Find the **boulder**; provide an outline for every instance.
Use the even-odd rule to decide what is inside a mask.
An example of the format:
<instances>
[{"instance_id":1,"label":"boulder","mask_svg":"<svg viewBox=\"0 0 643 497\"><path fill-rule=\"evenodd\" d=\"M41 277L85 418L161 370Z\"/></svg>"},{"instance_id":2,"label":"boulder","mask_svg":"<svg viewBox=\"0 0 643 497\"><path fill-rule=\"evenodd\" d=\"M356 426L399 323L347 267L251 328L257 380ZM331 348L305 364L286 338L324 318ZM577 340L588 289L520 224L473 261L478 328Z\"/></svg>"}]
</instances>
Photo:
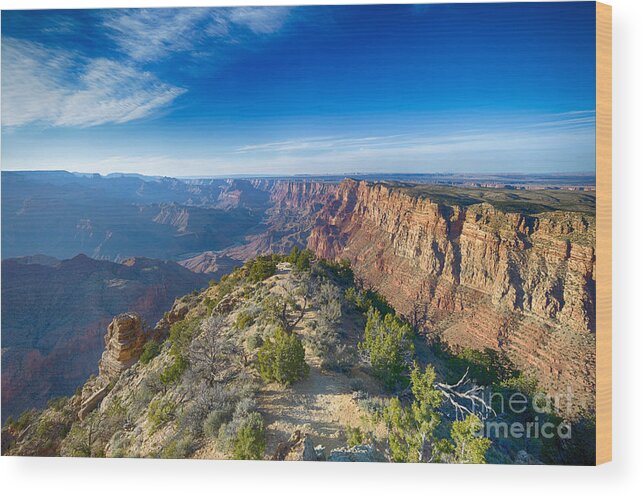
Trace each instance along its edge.
<instances>
[{"instance_id":1,"label":"boulder","mask_svg":"<svg viewBox=\"0 0 643 497\"><path fill-rule=\"evenodd\" d=\"M332 462L385 462L385 457L371 445L366 444L349 447L347 446L331 450L328 460Z\"/></svg>"},{"instance_id":2,"label":"boulder","mask_svg":"<svg viewBox=\"0 0 643 497\"><path fill-rule=\"evenodd\" d=\"M282 461L316 461L317 457L314 445L311 439L307 435L302 434L300 430L296 430L287 442L283 442L279 443L272 458L273 460Z\"/></svg>"},{"instance_id":3,"label":"boulder","mask_svg":"<svg viewBox=\"0 0 643 497\"><path fill-rule=\"evenodd\" d=\"M87 415L96 408L109 392L109 384L105 384L97 390L93 392L91 392L87 398L83 399L80 410L78 412L78 417L81 421L84 420Z\"/></svg>"}]
</instances>

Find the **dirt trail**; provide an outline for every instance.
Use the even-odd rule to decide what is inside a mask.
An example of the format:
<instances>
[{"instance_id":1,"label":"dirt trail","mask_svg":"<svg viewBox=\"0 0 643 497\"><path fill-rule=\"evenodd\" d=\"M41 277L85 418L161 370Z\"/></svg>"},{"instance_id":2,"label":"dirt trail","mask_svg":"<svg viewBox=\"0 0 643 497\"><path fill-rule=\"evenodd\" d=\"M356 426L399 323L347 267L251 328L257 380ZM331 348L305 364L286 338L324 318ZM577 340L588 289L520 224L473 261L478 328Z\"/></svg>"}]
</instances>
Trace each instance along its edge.
<instances>
[{"instance_id":1,"label":"dirt trail","mask_svg":"<svg viewBox=\"0 0 643 497\"><path fill-rule=\"evenodd\" d=\"M311 436L314 443L323 445L329 450L346 444L344 430L346 426L359 426L363 414L353 396L350 378L345 374L321 370L318 359L306 350L306 361L311 368L308 377L287 388L274 383L265 385L259 393L257 399L266 424L267 434L267 442L266 453L269 455L273 453L278 443L287 440L295 430L299 429ZM279 292L281 287L288 277L289 270L281 269L273 278L276 284L273 290ZM294 331L302 338L306 335L306 321L315 317L315 313L309 310L300 324ZM357 371L356 376L362 376Z\"/></svg>"}]
</instances>

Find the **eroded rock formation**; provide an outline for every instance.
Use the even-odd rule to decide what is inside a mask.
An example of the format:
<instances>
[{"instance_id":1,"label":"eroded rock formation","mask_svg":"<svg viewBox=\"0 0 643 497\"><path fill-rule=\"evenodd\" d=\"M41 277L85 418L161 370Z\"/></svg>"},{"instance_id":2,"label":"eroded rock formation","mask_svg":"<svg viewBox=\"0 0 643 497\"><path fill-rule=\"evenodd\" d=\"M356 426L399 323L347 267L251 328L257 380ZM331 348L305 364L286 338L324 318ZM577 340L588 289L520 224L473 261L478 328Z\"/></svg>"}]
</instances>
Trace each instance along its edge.
<instances>
[{"instance_id":1,"label":"eroded rock formation","mask_svg":"<svg viewBox=\"0 0 643 497\"><path fill-rule=\"evenodd\" d=\"M105 350L102 355L99 365L99 375L111 380L117 378L121 372L129 368L137 361L141 354L146 340L146 336L140 316L134 313L126 313L118 315L114 318L108 327L105 339Z\"/></svg>"},{"instance_id":2,"label":"eroded rock formation","mask_svg":"<svg viewBox=\"0 0 643 497\"><path fill-rule=\"evenodd\" d=\"M576 405L591 405L595 385L595 218L590 214L552 209L548 212L529 214L503 209L485 202L480 203L445 201L410 194L406 189L390 185L346 180L334 188L324 186L320 198L313 187L293 184L281 189L292 199L282 198L281 205L299 207L307 194L312 195L311 208L322 205L315 215L307 246L319 256L331 259L350 258L357 278L384 295L398 311L407 316L421 330L439 334L451 345L504 350L517 367L534 374L551 393L566 396L570 388Z\"/></svg>"},{"instance_id":3,"label":"eroded rock formation","mask_svg":"<svg viewBox=\"0 0 643 497\"><path fill-rule=\"evenodd\" d=\"M92 381L88 381L84 386L81 397L81 405L78 415L82 421L92 410L96 408L107 394L112 383L117 380L121 373L128 369L138 361L149 334L144 330L141 318L137 313L125 313L114 317L107 329L105 337L105 349L99 362L99 375Z\"/></svg>"}]
</instances>

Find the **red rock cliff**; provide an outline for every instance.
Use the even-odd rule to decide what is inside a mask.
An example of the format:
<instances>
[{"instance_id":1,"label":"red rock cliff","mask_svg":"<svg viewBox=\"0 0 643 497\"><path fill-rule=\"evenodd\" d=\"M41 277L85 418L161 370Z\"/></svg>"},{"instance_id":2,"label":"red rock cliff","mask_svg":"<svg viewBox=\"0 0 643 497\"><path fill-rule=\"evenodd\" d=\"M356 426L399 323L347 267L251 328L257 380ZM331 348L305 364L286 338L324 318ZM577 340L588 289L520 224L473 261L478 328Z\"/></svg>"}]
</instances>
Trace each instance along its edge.
<instances>
[{"instance_id":1,"label":"red rock cliff","mask_svg":"<svg viewBox=\"0 0 643 497\"><path fill-rule=\"evenodd\" d=\"M585 214L559 211L534 215L504 212L486 203L465 206L449 205L410 195L402 189L386 185L346 180L324 200L307 245L320 256L332 259L349 258L358 277L383 294L397 310L428 329L439 331L448 342L463 346L503 348L518 367L535 373L546 388L556 392L572 387L579 404L590 403L594 388L594 321L595 281L594 218Z\"/></svg>"}]
</instances>

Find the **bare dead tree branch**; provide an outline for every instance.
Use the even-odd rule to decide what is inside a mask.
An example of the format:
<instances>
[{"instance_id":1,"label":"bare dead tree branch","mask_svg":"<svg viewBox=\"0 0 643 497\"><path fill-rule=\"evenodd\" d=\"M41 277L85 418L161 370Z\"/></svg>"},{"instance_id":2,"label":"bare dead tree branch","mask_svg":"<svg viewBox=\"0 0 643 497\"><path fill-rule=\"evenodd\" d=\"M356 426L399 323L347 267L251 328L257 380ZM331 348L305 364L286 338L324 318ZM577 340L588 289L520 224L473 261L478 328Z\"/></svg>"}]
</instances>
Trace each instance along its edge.
<instances>
[{"instance_id":1,"label":"bare dead tree branch","mask_svg":"<svg viewBox=\"0 0 643 497\"><path fill-rule=\"evenodd\" d=\"M469 414L474 415L483 420L496 415L495 411L489 402L485 398L485 388L472 382L468 376L469 370L467 369L459 381L452 385L444 383L435 383L435 387L440 391L451 405L455 411L456 419L465 419Z\"/></svg>"}]
</instances>

